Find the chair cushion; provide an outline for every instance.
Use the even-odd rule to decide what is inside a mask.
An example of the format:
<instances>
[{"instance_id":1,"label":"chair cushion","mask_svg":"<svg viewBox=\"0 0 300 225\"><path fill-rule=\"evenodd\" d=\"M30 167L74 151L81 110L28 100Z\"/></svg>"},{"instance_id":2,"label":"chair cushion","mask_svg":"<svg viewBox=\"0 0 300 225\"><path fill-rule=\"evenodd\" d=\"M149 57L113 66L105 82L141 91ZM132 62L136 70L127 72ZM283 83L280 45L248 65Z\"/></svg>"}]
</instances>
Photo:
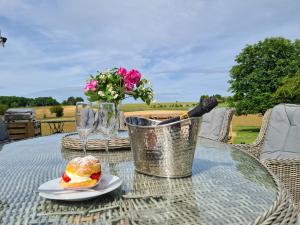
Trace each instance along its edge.
<instances>
[{"instance_id":1,"label":"chair cushion","mask_svg":"<svg viewBox=\"0 0 300 225\"><path fill-rule=\"evenodd\" d=\"M300 159L300 105L288 104L281 104L274 107L272 111L264 142L262 149L261 159L281 159L296 158Z\"/></svg>"},{"instance_id":2,"label":"chair cushion","mask_svg":"<svg viewBox=\"0 0 300 225\"><path fill-rule=\"evenodd\" d=\"M213 140L218 140L220 136L221 131L223 126L223 123L225 116L227 108L217 108L215 109L214 109L208 113L204 114L202 117L200 131L199 136L205 138L207 138Z\"/></svg>"}]
</instances>

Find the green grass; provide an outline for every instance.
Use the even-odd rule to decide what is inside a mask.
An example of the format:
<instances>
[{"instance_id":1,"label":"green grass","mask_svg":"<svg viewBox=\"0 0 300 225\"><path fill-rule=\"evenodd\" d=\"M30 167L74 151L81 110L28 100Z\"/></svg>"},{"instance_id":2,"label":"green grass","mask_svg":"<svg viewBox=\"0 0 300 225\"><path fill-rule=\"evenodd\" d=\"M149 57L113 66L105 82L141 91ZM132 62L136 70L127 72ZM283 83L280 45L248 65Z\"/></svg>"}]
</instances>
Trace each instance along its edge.
<instances>
[{"instance_id":1,"label":"green grass","mask_svg":"<svg viewBox=\"0 0 300 225\"><path fill-rule=\"evenodd\" d=\"M236 132L236 137L234 140L234 144L238 144L243 143L248 144L254 142L259 132L260 128L261 127L255 126L240 126L238 127L237 127L232 131Z\"/></svg>"},{"instance_id":2,"label":"green grass","mask_svg":"<svg viewBox=\"0 0 300 225\"><path fill-rule=\"evenodd\" d=\"M221 103L218 103L218 104L217 108L224 107L228 107L228 104L225 102Z\"/></svg>"}]
</instances>

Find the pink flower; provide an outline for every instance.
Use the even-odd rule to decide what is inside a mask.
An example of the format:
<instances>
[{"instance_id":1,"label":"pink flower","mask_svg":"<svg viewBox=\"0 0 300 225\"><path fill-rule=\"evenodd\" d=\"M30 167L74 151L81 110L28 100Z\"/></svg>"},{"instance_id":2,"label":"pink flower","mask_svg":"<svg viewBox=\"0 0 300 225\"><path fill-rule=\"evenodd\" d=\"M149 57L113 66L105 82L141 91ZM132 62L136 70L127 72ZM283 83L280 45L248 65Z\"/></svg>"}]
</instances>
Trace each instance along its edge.
<instances>
[{"instance_id":1,"label":"pink flower","mask_svg":"<svg viewBox=\"0 0 300 225\"><path fill-rule=\"evenodd\" d=\"M132 91L134 87L134 84L129 82L126 83L125 81L125 85L126 91Z\"/></svg>"},{"instance_id":2,"label":"pink flower","mask_svg":"<svg viewBox=\"0 0 300 225\"><path fill-rule=\"evenodd\" d=\"M97 84L97 80L92 80L86 84L84 88L84 92L86 92L90 90L95 91L96 91Z\"/></svg>"},{"instance_id":3,"label":"pink flower","mask_svg":"<svg viewBox=\"0 0 300 225\"><path fill-rule=\"evenodd\" d=\"M127 72L127 70L125 68L121 67L120 67L117 72L118 72L118 74L124 77L126 76Z\"/></svg>"},{"instance_id":4,"label":"pink flower","mask_svg":"<svg viewBox=\"0 0 300 225\"><path fill-rule=\"evenodd\" d=\"M126 91L131 91L133 90L135 85L140 81L141 77L141 75L139 71L133 69L127 72L126 72L125 76L124 74L126 70L124 68L120 68L118 71L119 74L123 73L122 74L122 75L124 78L124 80Z\"/></svg>"},{"instance_id":5,"label":"pink flower","mask_svg":"<svg viewBox=\"0 0 300 225\"><path fill-rule=\"evenodd\" d=\"M138 71L134 69L133 69L129 71L128 71L125 77L125 83L129 83L136 84L140 81L141 77L141 73Z\"/></svg>"}]
</instances>

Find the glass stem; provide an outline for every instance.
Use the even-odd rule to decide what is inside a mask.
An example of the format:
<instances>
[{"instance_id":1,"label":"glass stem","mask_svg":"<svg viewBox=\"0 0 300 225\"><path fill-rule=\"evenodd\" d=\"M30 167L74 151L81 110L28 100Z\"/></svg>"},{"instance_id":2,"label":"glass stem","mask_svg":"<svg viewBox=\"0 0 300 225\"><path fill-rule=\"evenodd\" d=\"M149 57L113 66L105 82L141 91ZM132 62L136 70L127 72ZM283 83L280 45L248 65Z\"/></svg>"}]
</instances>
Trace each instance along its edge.
<instances>
[{"instance_id":1,"label":"glass stem","mask_svg":"<svg viewBox=\"0 0 300 225\"><path fill-rule=\"evenodd\" d=\"M106 147L105 145L106 149L105 149L107 153L109 150L109 139L107 139L106 143Z\"/></svg>"},{"instance_id":2,"label":"glass stem","mask_svg":"<svg viewBox=\"0 0 300 225\"><path fill-rule=\"evenodd\" d=\"M84 138L83 143L83 150L85 156L86 154L87 142L87 138Z\"/></svg>"}]
</instances>

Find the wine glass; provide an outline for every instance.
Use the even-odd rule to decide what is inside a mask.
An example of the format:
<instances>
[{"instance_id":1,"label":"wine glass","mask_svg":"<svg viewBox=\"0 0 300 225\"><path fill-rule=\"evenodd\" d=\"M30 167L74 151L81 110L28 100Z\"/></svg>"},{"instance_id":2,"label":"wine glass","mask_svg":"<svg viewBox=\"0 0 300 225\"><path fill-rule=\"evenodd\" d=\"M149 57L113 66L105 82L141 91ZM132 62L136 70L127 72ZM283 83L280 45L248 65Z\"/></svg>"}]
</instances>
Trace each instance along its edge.
<instances>
[{"instance_id":1,"label":"wine glass","mask_svg":"<svg viewBox=\"0 0 300 225\"><path fill-rule=\"evenodd\" d=\"M106 151L108 151L108 143L111 138L116 136L118 131L119 125L119 119L117 111L114 103L100 103L99 108L99 123L98 128L99 130L102 134L106 141Z\"/></svg>"},{"instance_id":2,"label":"wine glass","mask_svg":"<svg viewBox=\"0 0 300 225\"><path fill-rule=\"evenodd\" d=\"M84 154L86 154L87 140L88 136L96 129L96 125L97 121L95 117L95 113L93 109L92 103L78 102L76 104L76 113L75 117L76 123L76 128L82 143Z\"/></svg>"}]
</instances>

